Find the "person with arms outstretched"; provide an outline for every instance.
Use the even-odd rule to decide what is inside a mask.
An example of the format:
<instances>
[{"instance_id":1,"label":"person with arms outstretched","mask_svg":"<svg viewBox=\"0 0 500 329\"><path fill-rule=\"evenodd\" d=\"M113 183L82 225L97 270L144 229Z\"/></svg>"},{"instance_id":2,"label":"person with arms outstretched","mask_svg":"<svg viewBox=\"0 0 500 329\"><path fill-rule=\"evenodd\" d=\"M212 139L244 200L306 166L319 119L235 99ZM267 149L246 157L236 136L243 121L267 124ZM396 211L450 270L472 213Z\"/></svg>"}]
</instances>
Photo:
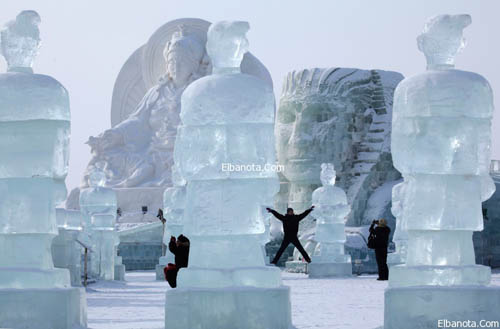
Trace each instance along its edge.
<instances>
[{"instance_id":1,"label":"person with arms outstretched","mask_svg":"<svg viewBox=\"0 0 500 329\"><path fill-rule=\"evenodd\" d=\"M282 215L270 208L266 208L268 212L272 213L275 217L283 223L284 237L281 245L276 255L271 263L272 264L276 265L279 259L284 251L288 246L291 243L297 248L307 262L310 263L311 259L301 244L297 236L299 227L299 222L307 216L314 208L313 206L297 216L292 208L287 208L287 212L286 215Z\"/></svg>"}]
</instances>

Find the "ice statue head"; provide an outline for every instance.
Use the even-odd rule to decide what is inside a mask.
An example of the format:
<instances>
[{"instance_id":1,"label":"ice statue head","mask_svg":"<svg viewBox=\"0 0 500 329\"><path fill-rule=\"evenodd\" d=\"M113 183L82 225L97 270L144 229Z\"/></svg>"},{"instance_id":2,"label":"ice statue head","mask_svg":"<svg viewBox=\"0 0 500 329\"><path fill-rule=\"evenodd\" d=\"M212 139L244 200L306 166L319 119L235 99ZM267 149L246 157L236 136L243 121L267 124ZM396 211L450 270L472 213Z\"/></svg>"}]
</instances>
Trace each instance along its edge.
<instances>
[{"instance_id":1,"label":"ice statue head","mask_svg":"<svg viewBox=\"0 0 500 329\"><path fill-rule=\"evenodd\" d=\"M333 163L323 163L322 165L321 163L321 168L320 179L323 186L333 186L335 185L336 175L336 171L335 171Z\"/></svg>"},{"instance_id":2,"label":"ice statue head","mask_svg":"<svg viewBox=\"0 0 500 329\"><path fill-rule=\"evenodd\" d=\"M89 177L89 183L90 187L103 187L105 184L106 180L106 176L103 170L97 167L96 167L90 172Z\"/></svg>"},{"instance_id":3,"label":"ice statue head","mask_svg":"<svg viewBox=\"0 0 500 329\"><path fill-rule=\"evenodd\" d=\"M32 66L35 58L38 54L40 43L39 25L41 21L40 17L37 12L30 10L26 10L17 15L16 19L7 23L5 27L1 32L1 50L2 54L5 58L8 65L8 71L32 72Z\"/></svg>"},{"instance_id":4,"label":"ice statue head","mask_svg":"<svg viewBox=\"0 0 500 329\"><path fill-rule=\"evenodd\" d=\"M463 29L471 24L471 16L466 14L459 15L441 15L430 18L425 25L422 33L417 38L418 47L426 56L428 69L442 69L454 67L455 56L465 47L465 40L463 37Z\"/></svg>"},{"instance_id":5,"label":"ice statue head","mask_svg":"<svg viewBox=\"0 0 500 329\"><path fill-rule=\"evenodd\" d=\"M333 222L331 221L339 222L343 222L345 218L350 212L350 207L348 206L346 194L342 189L334 186L336 177L336 173L334 169L334 165L331 163L322 163L320 177L323 186L316 189L312 194L312 202L316 207L314 215L320 223Z\"/></svg>"},{"instance_id":6,"label":"ice statue head","mask_svg":"<svg viewBox=\"0 0 500 329\"><path fill-rule=\"evenodd\" d=\"M198 71L205 54L205 50L203 46L203 42L197 38L195 34L187 34L182 26L181 26L178 31L174 32L170 41L166 45L163 53L166 61L167 77L178 87L186 86L194 73Z\"/></svg>"},{"instance_id":7,"label":"ice statue head","mask_svg":"<svg viewBox=\"0 0 500 329\"><path fill-rule=\"evenodd\" d=\"M239 71L240 65L244 55L248 51L249 45L246 34L250 28L248 22L240 21L221 21L211 25L207 33L207 43L206 47L208 55L211 57L214 72L227 71Z\"/></svg>"}]
</instances>

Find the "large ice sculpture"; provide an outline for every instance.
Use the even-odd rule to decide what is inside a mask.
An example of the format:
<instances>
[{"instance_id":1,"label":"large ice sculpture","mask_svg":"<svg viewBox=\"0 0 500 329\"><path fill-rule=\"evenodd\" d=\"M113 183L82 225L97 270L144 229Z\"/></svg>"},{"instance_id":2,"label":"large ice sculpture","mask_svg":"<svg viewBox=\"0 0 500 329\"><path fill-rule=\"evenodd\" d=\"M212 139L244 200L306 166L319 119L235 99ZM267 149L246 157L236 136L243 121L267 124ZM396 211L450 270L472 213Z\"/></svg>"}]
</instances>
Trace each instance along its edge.
<instances>
[{"instance_id":1,"label":"large ice sculpture","mask_svg":"<svg viewBox=\"0 0 500 329\"><path fill-rule=\"evenodd\" d=\"M68 170L70 123L69 97L65 88L52 77L33 73L31 66L38 52L40 41L39 32L40 16L34 11L23 11L1 31L1 51L8 64L8 72L0 75L0 282L0 328L67 329L86 325L86 305L83 290L70 286L70 275L67 269L54 268L51 250L52 239L58 234L55 210L55 206L66 198L65 178Z\"/></svg>"},{"instance_id":2,"label":"large ice sculpture","mask_svg":"<svg viewBox=\"0 0 500 329\"><path fill-rule=\"evenodd\" d=\"M316 207L314 215L316 219L316 230L315 238L318 244L312 258L313 262L309 266L309 277L345 276L352 274L351 256L344 253L345 233L345 220L350 211L347 201L346 193L341 189L335 186L336 175L333 164L329 163L325 163L321 165L321 173L320 178L323 186L315 190L312 194L312 202Z\"/></svg>"},{"instance_id":3,"label":"large ice sculpture","mask_svg":"<svg viewBox=\"0 0 500 329\"><path fill-rule=\"evenodd\" d=\"M491 135L491 123L494 107L491 87L483 77L477 74L454 69L454 56L464 45L462 30L471 23L470 15L443 15L430 18L418 40L418 47L427 57L427 72L407 79L399 84L395 93L393 120L392 150L395 167L403 173L405 180L402 215L404 229L408 231L408 244L406 264L391 267L388 289L385 294L385 329L428 328L435 327L439 319L460 320L499 320L500 290L486 286L490 280L490 268L475 264L472 233L484 229L481 202L487 200L494 191L495 187L489 174Z\"/></svg>"},{"instance_id":4,"label":"large ice sculpture","mask_svg":"<svg viewBox=\"0 0 500 329\"><path fill-rule=\"evenodd\" d=\"M394 186L392 190L392 204L391 209L392 213L396 218L396 228L392 239L395 245L395 252L388 254L387 261L389 266L400 264L404 264L406 262L406 258L408 241L408 235L407 230L402 228L405 226L403 215L404 199L404 192L406 184L404 181Z\"/></svg>"},{"instance_id":5,"label":"large ice sculpture","mask_svg":"<svg viewBox=\"0 0 500 329\"><path fill-rule=\"evenodd\" d=\"M167 246L165 255L159 258L159 263L156 267L156 280L165 280L163 269L167 266L168 263L175 263L174 255L168 250L168 247L171 236L177 237L182 233L183 227L182 219L186 203L186 186L175 186L166 189L164 193L164 209L163 207L165 222L163 237L163 244Z\"/></svg>"},{"instance_id":6,"label":"large ice sculpture","mask_svg":"<svg viewBox=\"0 0 500 329\"><path fill-rule=\"evenodd\" d=\"M252 328L256 329L289 328L291 322L289 289L282 285L280 270L274 267L266 267L261 247L261 241L265 228L261 213L261 205L269 205L279 188L279 182L276 173L269 169L275 164L273 127L274 119L274 97L271 87L259 79L240 72L239 64L248 47L248 42L245 35L249 28L247 22L220 22L212 25L208 31L207 51L214 64L213 74L193 82L185 91L182 97L181 124L179 128L174 153L175 165L183 179L187 182L186 203L183 219L184 233L191 241L189 267L180 270L178 280L178 288L167 292L165 314L166 328ZM240 165L248 170L229 170L229 164Z\"/></svg>"},{"instance_id":7,"label":"large ice sculpture","mask_svg":"<svg viewBox=\"0 0 500 329\"><path fill-rule=\"evenodd\" d=\"M82 190L80 194L80 207L84 220L84 233L88 236L91 243L92 252L90 256L89 276L109 280L114 280L115 237L115 224L117 208L116 194L112 189L104 187L105 181L105 173L97 167L89 174L89 179L90 187Z\"/></svg>"}]
</instances>

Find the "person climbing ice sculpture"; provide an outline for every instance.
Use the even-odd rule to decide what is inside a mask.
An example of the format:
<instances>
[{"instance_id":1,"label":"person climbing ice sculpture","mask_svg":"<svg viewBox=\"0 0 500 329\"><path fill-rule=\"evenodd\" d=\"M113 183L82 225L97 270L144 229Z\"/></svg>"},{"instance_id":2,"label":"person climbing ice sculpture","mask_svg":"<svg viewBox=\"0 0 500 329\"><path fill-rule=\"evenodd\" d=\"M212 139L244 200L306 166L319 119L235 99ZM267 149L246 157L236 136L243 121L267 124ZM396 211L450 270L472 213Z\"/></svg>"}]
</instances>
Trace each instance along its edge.
<instances>
[{"instance_id":1,"label":"person climbing ice sculpture","mask_svg":"<svg viewBox=\"0 0 500 329\"><path fill-rule=\"evenodd\" d=\"M311 259L301 244L297 235L299 227L299 222L305 218L314 208L313 206L306 210L302 213L297 215L292 208L287 208L287 212L286 215L282 215L270 208L266 208L268 212L272 213L275 217L283 223L284 237L281 245L276 255L271 263L272 264L276 265L284 251L288 246L291 242L295 246L302 255L304 259L309 263L311 262Z\"/></svg>"}]
</instances>

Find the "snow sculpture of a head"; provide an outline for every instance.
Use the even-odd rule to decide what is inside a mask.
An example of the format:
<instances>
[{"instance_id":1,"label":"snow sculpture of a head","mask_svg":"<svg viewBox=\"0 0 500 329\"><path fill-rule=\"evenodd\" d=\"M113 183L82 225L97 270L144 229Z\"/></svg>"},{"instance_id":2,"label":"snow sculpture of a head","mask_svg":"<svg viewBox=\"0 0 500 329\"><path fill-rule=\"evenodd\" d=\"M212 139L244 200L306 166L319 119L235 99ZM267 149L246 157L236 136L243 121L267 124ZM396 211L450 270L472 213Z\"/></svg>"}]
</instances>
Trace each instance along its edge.
<instances>
[{"instance_id":1,"label":"snow sculpture of a head","mask_svg":"<svg viewBox=\"0 0 500 329\"><path fill-rule=\"evenodd\" d=\"M333 163L323 163L322 165L321 163L321 168L320 179L323 186L333 186L335 185L336 175L336 171L335 171Z\"/></svg>"},{"instance_id":2,"label":"snow sculpture of a head","mask_svg":"<svg viewBox=\"0 0 500 329\"><path fill-rule=\"evenodd\" d=\"M1 52L7 62L9 71L30 71L34 61L39 51L41 41L40 36L39 26L41 19L37 12L30 10L26 10L17 15L16 19L7 23L5 27L1 32Z\"/></svg>"},{"instance_id":3,"label":"snow sculpture of a head","mask_svg":"<svg viewBox=\"0 0 500 329\"><path fill-rule=\"evenodd\" d=\"M465 40L463 37L463 29L471 24L471 16L466 14L459 15L440 15L430 18L425 25L422 33L417 38L418 47L426 56L428 68L432 68L446 66L454 66L455 57L465 46Z\"/></svg>"},{"instance_id":4,"label":"snow sculpture of a head","mask_svg":"<svg viewBox=\"0 0 500 329\"><path fill-rule=\"evenodd\" d=\"M244 55L248 51L249 43L246 34L250 28L248 22L240 21L221 21L211 25L207 33L207 44L206 46L207 52L211 59L214 71L218 69L231 68L239 68Z\"/></svg>"},{"instance_id":5,"label":"snow sculpture of a head","mask_svg":"<svg viewBox=\"0 0 500 329\"><path fill-rule=\"evenodd\" d=\"M205 50L203 46L203 42L197 38L195 34L187 34L182 26L181 26L178 31L174 32L170 40L165 46L163 54L166 62L167 76L172 81L178 86L185 86L193 73L198 71L201 63L202 63L205 56Z\"/></svg>"}]
</instances>

